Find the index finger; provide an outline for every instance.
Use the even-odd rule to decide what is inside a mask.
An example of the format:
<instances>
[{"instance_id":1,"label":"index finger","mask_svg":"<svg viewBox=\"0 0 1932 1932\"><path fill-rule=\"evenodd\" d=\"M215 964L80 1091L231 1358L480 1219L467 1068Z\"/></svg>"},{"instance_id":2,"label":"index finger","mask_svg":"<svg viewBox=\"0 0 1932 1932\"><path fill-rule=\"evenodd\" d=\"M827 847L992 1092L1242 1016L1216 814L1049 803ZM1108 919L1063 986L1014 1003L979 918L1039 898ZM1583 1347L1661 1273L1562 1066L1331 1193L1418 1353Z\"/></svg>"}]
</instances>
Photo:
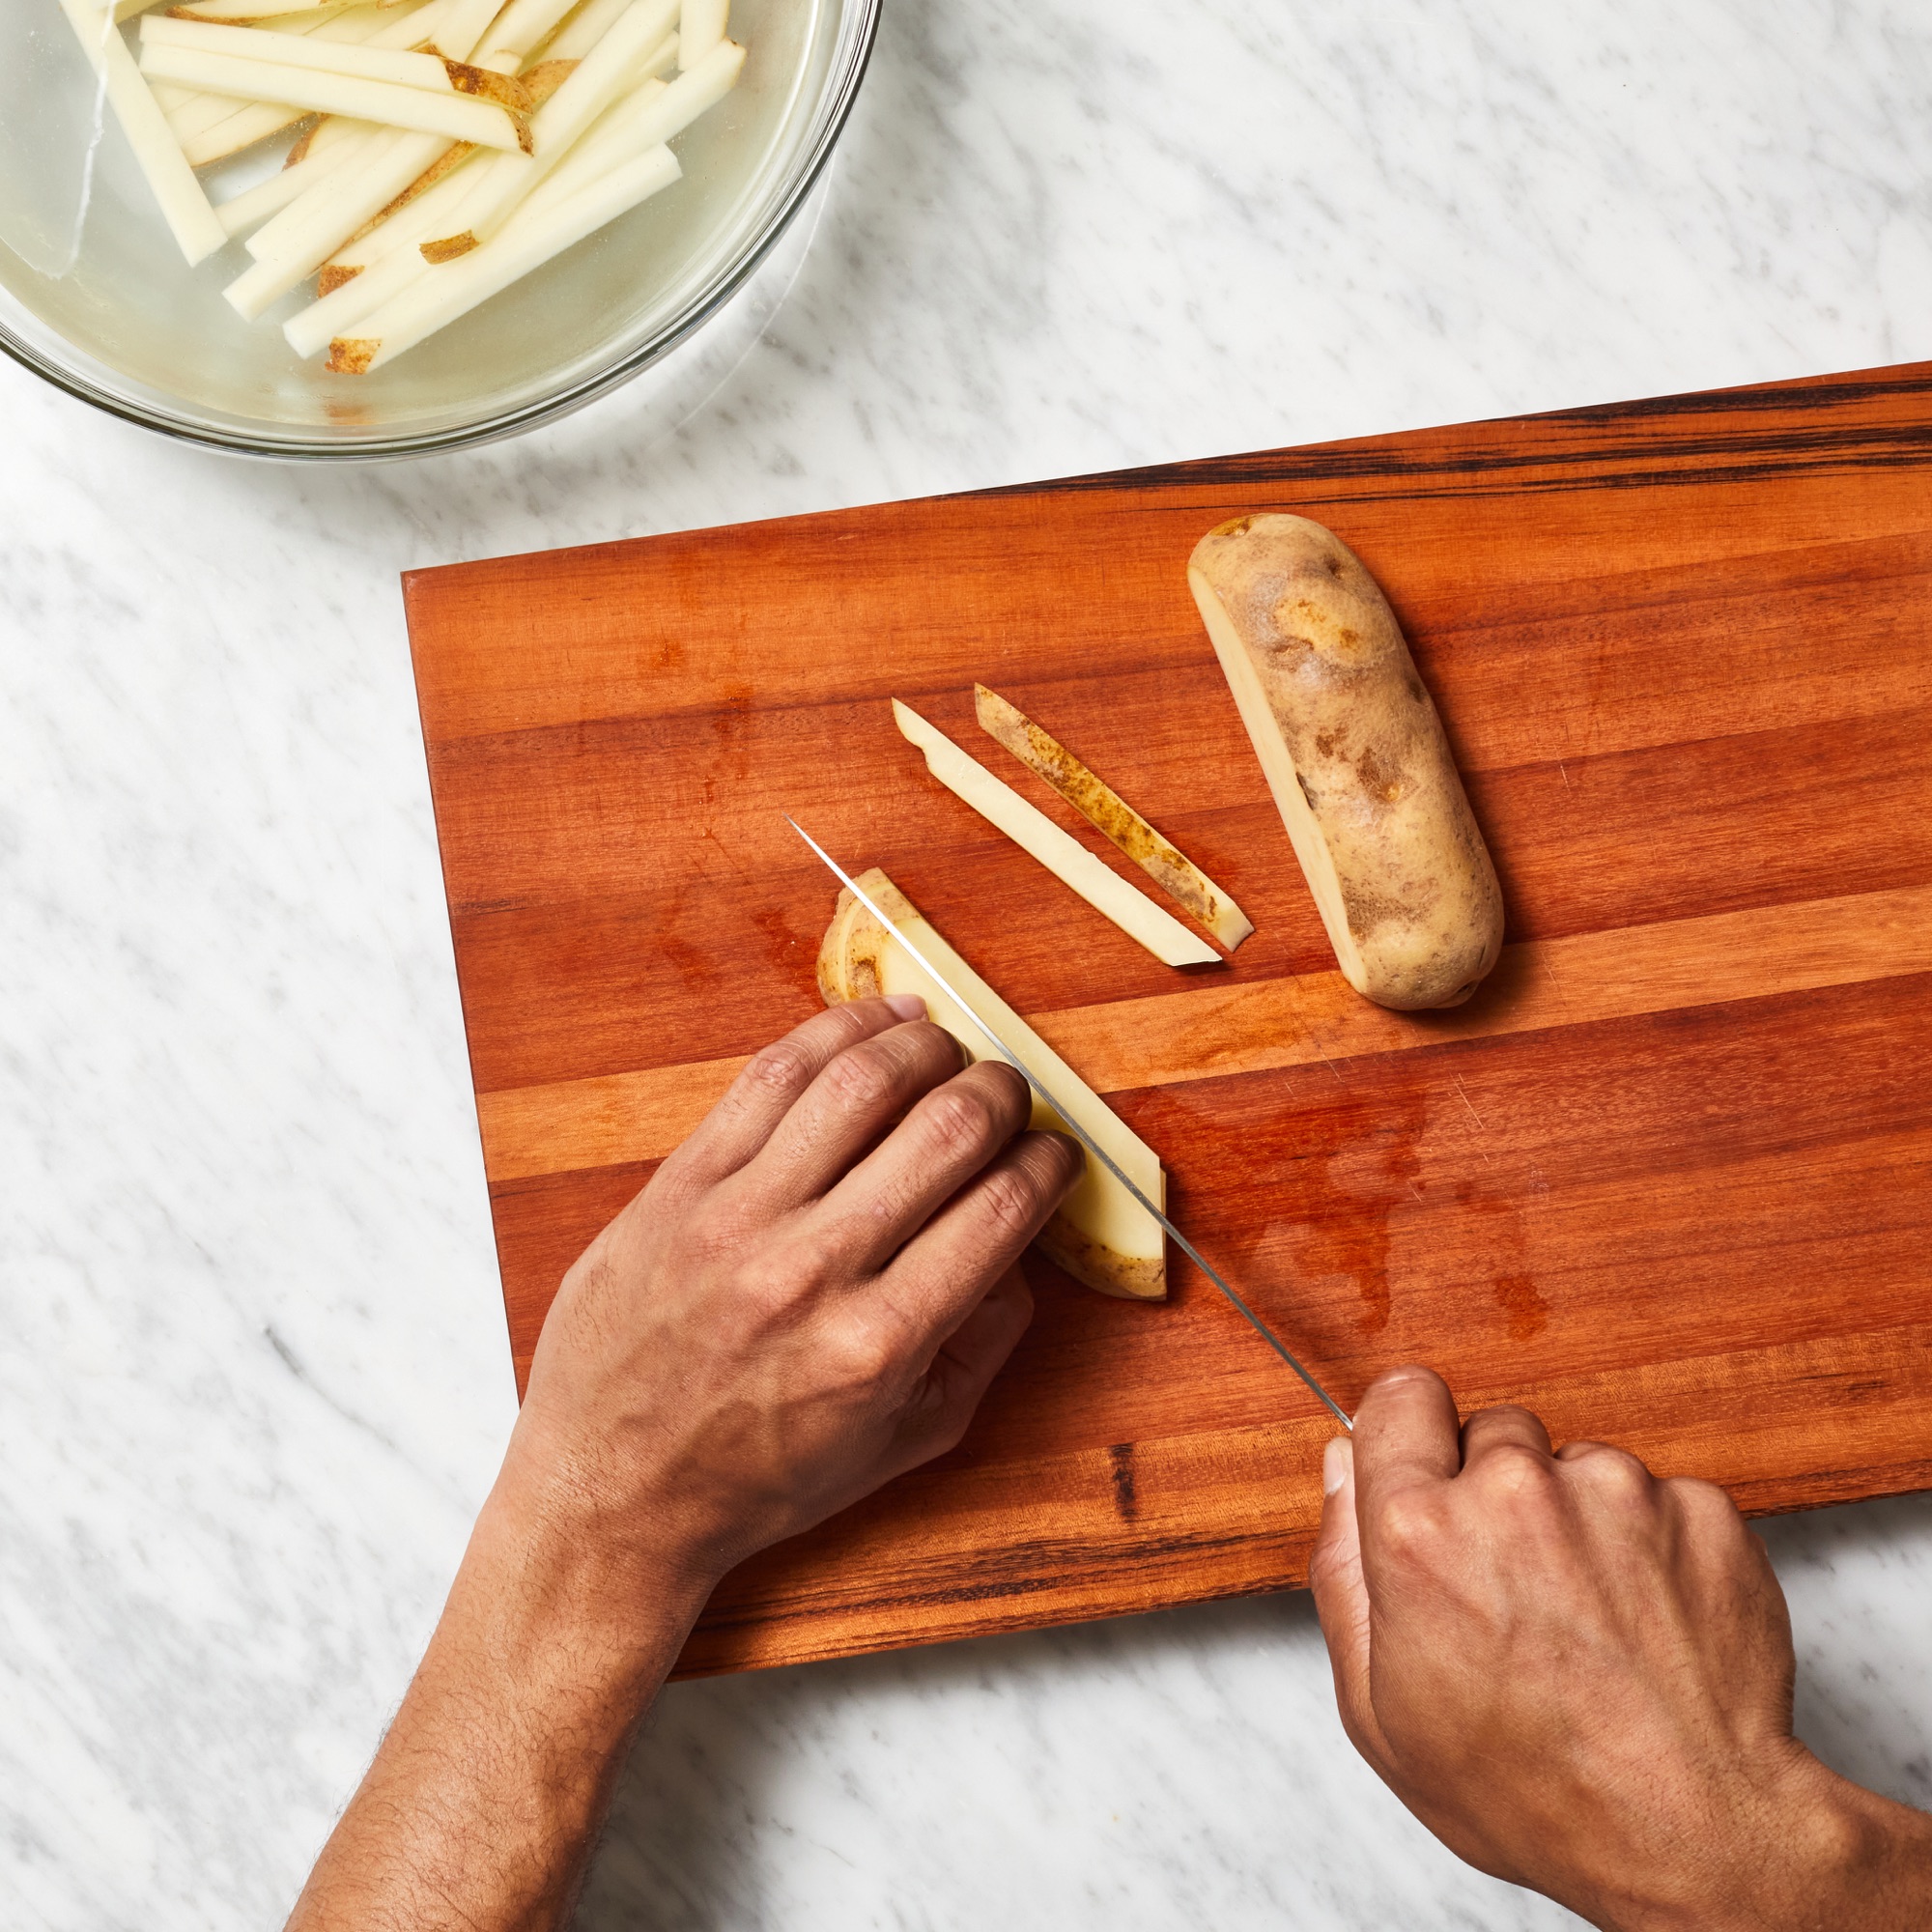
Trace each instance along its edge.
<instances>
[{"instance_id":1,"label":"index finger","mask_svg":"<svg viewBox=\"0 0 1932 1932\"><path fill-rule=\"evenodd\" d=\"M1356 1410L1352 1435L1357 1508L1365 1539L1372 1537L1377 1508L1404 1489L1445 1481L1457 1475L1462 1465L1460 1422L1453 1398L1444 1379L1424 1366L1410 1365L1388 1372L1371 1385Z\"/></svg>"},{"instance_id":2,"label":"index finger","mask_svg":"<svg viewBox=\"0 0 1932 1932\"><path fill-rule=\"evenodd\" d=\"M671 1158L700 1183L720 1180L743 1167L762 1149L792 1107L833 1059L857 1043L925 1014L925 1003L915 995L899 995L859 1000L826 1009L753 1056L725 1093Z\"/></svg>"}]
</instances>

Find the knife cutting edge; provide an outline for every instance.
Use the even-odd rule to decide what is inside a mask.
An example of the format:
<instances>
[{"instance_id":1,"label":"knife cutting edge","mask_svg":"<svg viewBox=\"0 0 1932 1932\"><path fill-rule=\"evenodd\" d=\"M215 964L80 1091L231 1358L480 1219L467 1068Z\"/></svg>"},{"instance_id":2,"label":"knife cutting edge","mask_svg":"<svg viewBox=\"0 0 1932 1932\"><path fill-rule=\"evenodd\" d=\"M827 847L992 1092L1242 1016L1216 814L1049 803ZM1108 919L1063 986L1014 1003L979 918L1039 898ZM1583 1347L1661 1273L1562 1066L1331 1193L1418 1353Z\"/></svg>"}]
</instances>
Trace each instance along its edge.
<instances>
[{"instance_id":1,"label":"knife cutting edge","mask_svg":"<svg viewBox=\"0 0 1932 1932\"><path fill-rule=\"evenodd\" d=\"M1019 1072L1034 1094L1059 1117L1065 1130L1124 1187L1133 1200L1155 1219L1169 1237L1344 1426L1352 1433L1352 1419L1234 1288L1212 1267L1162 1209L1151 1201L1077 1122L1030 1068L945 979L880 906L796 820L785 814L787 823L943 992L965 1013L1002 1058Z\"/></svg>"}]
</instances>

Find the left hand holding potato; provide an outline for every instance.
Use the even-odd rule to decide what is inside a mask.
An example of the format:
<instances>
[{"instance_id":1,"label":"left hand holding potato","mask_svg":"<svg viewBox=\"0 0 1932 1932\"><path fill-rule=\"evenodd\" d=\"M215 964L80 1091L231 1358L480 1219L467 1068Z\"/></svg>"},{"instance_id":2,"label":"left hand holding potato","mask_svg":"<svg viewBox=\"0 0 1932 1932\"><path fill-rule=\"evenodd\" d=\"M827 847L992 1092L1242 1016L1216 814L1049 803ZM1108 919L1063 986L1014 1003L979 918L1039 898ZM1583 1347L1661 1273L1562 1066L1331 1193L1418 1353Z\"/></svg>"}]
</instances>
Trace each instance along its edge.
<instances>
[{"instance_id":1,"label":"left hand holding potato","mask_svg":"<svg viewBox=\"0 0 1932 1932\"><path fill-rule=\"evenodd\" d=\"M1328 1495L1311 1574L1347 1733L1392 1790L1452 1850L1483 1870L1544 1892L1613 1932L1677 1928L1903 1928L1932 1923L1932 1819L1861 1790L1826 1769L1791 1734L1794 1658L1785 1605L1762 1545L1722 1492L1701 1481L1655 1479L1635 1458L1601 1444L1575 1443L1554 1454L1542 1422L1521 1407L1485 1410L1461 1427L1447 1385L1424 1368L1387 1374L1362 1399L1352 1438L1328 1445Z\"/></svg>"},{"instance_id":2,"label":"left hand holding potato","mask_svg":"<svg viewBox=\"0 0 1932 1932\"><path fill-rule=\"evenodd\" d=\"M569 1270L539 1340L525 1406L429 1650L375 1762L318 1863L290 1922L295 1932L504 1931L562 1924L625 1747L710 1592L724 1572L762 1547L799 1532L956 1442L1032 1312L1017 1259L1080 1173L1084 1156L1069 1140L1024 1130L1032 1105L1024 1081L1003 1063L962 1066L958 1045L904 996L833 1007L753 1059L716 1109Z\"/></svg>"}]
</instances>

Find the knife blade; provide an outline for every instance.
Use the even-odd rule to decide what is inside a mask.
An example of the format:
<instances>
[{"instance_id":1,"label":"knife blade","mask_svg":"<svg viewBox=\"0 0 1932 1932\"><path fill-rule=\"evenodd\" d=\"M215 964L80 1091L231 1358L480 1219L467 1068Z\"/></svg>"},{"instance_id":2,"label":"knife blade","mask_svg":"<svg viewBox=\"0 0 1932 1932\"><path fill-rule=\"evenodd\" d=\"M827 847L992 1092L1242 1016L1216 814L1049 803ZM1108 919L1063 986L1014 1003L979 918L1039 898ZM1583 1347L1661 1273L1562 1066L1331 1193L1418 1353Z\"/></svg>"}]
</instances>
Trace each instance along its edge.
<instances>
[{"instance_id":1,"label":"knife blade","mask_svg":"<svg viewBox=\"0 0 1932 1932\"><path fill-rule=\"evenodd\" d=\"M1160 1208L1153 1203L1078 1122L1024 1062L975 1010L880 906L794 818L785 813L786 822L942 991L967 1016L999 1055L1019 1073L1035 1095L1059 1117L1065 1130L1124 1187L1131 1198L1155 1219L1170 1238L1338 1420L1352 1433L1352 1419L1243 1298L1202 1255Z\"/></svg>"}]
</instances>

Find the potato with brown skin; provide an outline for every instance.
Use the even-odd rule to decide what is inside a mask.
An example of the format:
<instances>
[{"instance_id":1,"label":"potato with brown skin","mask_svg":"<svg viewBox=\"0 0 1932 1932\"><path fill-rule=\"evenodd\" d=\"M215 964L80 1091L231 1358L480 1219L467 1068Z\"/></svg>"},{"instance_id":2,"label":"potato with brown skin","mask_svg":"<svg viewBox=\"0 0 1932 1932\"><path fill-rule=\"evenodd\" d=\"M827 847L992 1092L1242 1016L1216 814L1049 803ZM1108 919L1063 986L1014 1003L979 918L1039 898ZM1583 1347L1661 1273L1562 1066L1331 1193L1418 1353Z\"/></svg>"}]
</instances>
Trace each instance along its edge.
<instances>
[{"instance_id":1,"label":"potato with brown skin","mask_svg":"<svg viewBox=\"0 0 1932 1932\"><path fill-rule=\"evenodd\" d=\"M1208 531L1191 554L1188 580L1346 978L1365 997L1397 1009L1442 1008L1464 1002L1497 961L1504 924L1500 890L1438 718L1388 603L1369 571L1339 537L1312 520L1270 512L1244 517Z\"/></svg>"}]
</instances>

